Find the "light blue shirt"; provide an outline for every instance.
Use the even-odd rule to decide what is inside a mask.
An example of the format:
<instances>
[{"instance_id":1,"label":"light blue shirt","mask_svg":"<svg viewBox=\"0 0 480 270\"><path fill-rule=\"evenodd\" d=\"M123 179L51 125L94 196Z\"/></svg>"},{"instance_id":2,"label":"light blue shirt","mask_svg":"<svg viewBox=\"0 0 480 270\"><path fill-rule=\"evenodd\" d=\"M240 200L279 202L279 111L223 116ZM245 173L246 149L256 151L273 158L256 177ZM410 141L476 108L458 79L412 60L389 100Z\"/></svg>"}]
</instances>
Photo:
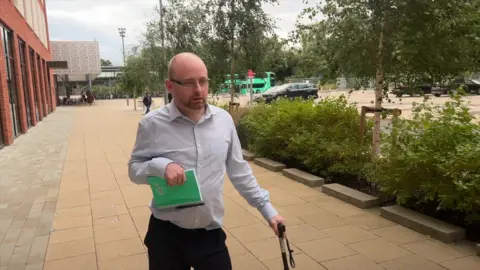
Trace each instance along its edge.
<instances>
[{"instance_id":1,"label":"light blue shirt","mask_svg":"<svg viewBox=\"0 0 480 270\"><path fill-rule=\"evenodd\" d=\"M211 105L207 106L206 112L196 124L181 113L173 102L166 106L147 114L139 121L136 141L128 166L130 180L137 184L147 184L147 176L155 176L164 177L165 169L169 163L174 162L186 169L195 169L205 205L182 209L157 209L152 198L150 208L154 217L163 220L167 220L180 227L189 229L204 228L208 230L221 228L224 215L223 190L224 184L224 175L226 171L232 184L251 206L257 208L267 221L274 217L277 213L270 202L268 191L260 188L247 161L244 160L241 147L233 120L230 114L222 109Z\"/></svg>"}]
</instances>

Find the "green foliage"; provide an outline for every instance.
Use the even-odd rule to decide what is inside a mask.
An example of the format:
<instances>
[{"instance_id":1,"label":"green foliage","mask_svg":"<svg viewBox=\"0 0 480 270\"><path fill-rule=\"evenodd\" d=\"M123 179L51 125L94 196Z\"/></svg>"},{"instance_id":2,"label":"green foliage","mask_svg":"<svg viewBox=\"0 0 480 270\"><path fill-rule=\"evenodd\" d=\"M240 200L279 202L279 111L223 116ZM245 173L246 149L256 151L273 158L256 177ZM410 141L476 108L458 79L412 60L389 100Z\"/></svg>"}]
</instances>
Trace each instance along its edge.
<instances>
[{"instance_id":1,"label":"green foliage","mask_svg":"<svg viewBox=\"0 0 480 270\"><path fill-rule=\"evenodd\" d=\"M463 72L478 70L480 62L478 53L480 44L478 37L480 33L479 0L468 0L457 2L445 0L434 1L428 0L407 1L401 0L324 0L315 7L306 8L301 16L315 17L322 13L322 20L309 24L301 23L297 25L296 38L301 41L302 45L315 44L317 68L325 64L329 75L336 76L343 76L359 78L364 82L374 79L380 65L385 75L384 85L391 83L402 83L407 86L429 83L448 83ZM380 35L383 39L381 50L379 46Z\"/></svg>"},{"instance_id":2,"label":"green foliage","mask_svg":"<svg viewBox=\"0 0 480 270\"><path fill-rule=\"evenodd\" d=\"M303 164L309 171L325 176L331 176L338 174L360 175L365 164L370 158L370 145L360 146L359 125L360 118L355 104L349 104L345 96L341 96L337 98L327 98L314 105L312 100L307 101L299 100L292 101L284 99L279 100L270 105L260 104L253 108L251 112L242 119L241 123L248 134L249 148L260 155L279 160ZM368 131L365 137L372 136ZM370 121L368 127L373 126Z\"/></svg>"},{"instance_id":3,"label":"green foliage","mask_svg":"<svg viewBox=\"0 0 480 270\"><path fill-rule=\"evenodd\" d=\"M378 184L382 191L397 197L398 203L404 204L413 200L423 203L438 203L439 208L462 211L466 213L480 214L480 168L479 164L480 156L480 125L472 121L473 117L465 101L459 96L453 96L444 106L435 106L428 102L414 105L412 120L398 120L393 123L392 132L386 136L382 151L383 155L377 159L369 171L369 180Z\"/></svg>"},{"instance_id":4,"label":"green foliage","mask_svg":"<svg viewBox=\"0 0 480 270\"><path fill-rule=\"evenodd\" d=\"M102 66L112 66L112 62L110 60L100 59L101 65Z\"/></svg>"},{"instance_id":5,"label":"green foliage","mask_svg":"<svg viewBox=\"0 0 480 270\"><path fill-rule=\"evenodd\" d=\"M267 71L281 71L288 70L285 65L277 67L277 63L284 60L288 51L283 50L284 41L278 39L273 33L274 22L262 8L263 3L275 3L277 0L251 0L247 1L227 0L170 0L164 2L163 10L165 30L164 49L161 48L162 38L159 17L148 22L142 45L143 53L150 63L150 68L160 80L164 81L167 70L167 62L174 55L181 52L193 52L199 55L207 65L209 72L211 93L216 93L221 87L225 80L225 76L233 70L234 73L243 74L249 69L253 69L258 74ZM284 57L277 57L283 53ZM166 61L162 60L164 54Z\"/></svg>"},{"instance_id":6,"label":"green foliage","mask_svg":"<svg viewBox=\"0 0 480 270\"><path fill-rule=\"evenodd\" d=\"M139 56L129 56L126 64L122 69L122 73L119 77L119 82L122 92L126 93L135 98L142 95L146 91L148 87L154 87L153 78L148 67L148 61L145 57Z\"/></svg>"}]
</instances>

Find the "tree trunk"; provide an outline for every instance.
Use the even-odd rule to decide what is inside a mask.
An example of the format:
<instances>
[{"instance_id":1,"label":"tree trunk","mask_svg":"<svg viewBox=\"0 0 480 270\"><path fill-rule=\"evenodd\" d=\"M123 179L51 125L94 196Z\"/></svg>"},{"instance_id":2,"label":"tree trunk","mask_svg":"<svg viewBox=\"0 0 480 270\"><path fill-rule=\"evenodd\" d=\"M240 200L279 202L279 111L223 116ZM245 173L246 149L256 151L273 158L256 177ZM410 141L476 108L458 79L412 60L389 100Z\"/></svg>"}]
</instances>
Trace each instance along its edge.
<instances>
[{"instance_id":1,"label":"tree trunk","mask_svg":"<svg viewBox=\"0 0 480 270\"><path fill-rule=\"evenodd\" d=\"M380 149L381 122L381 114L383 94L384 73L383 68L384 39L384 31L386 24L386 20L385 16L384 16L380 32L378 51L376 62L376 78L375 101L374 126L373 139L373 158L379 157Z\"/></svg>"},{"instance_id":2,"label":"tree trunk","mask_svg":"<svg viewBox=\"0 0 480 270\"><path fill-rule=\"evenodd\" d=\"M161 39L161 61L162 61L161 65L166 65L165 48L165 38L164 19L163 8L163 4L162 0L159 0L160 21ZM162 79L162 84L164 99L164 105L166 106L168 103L168 91L163 82L165 81L164 77L163 72L159 74L161 79Z\"/></svg>"},{"instance_id":3,"label":"tree trunk","mask_svg":"<svg viewBox=\"0 0 480 270\"><path fill-rule=\"evenodd\" d=\"M230 74L231 84L231 103L235 102L234 101L235 89L235 80L234 75L235 67L234 69L235 59L235 54L234 50L235 40L235 22L233 21L235 17L234 15L235 9L235 0L231 0L230 20L229 23L230 23L231 39L231 49L230 47L231 58L230 62L231 68Z\"/></svg>"},{"instance_id":4,"label":"tree trunk","mask_svg":"<svg viewBox=\"0 0 480 270\"><path fill-rule=\"evenodd\" d=\"M134 97L133 99L134 107L135 112L137 110L137 106L136 97Z\"/></svg>"}]
</instances>

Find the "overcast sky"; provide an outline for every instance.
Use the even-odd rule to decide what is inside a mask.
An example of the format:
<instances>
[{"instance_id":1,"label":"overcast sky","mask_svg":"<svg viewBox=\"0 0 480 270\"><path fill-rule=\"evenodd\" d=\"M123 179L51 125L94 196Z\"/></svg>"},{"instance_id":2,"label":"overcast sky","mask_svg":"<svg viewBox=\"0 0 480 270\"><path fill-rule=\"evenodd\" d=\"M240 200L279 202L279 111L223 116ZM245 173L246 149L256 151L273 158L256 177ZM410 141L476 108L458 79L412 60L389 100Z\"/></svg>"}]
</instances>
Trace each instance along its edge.
<instances>
[{"instance_id":1,"label":"overcast sky","mask_svg":"<svg viewBox=\"0 0 480 270\"><path fill-rule=\"evenodd\" d=\"M127 30L125 41L127 47L130 44L137 44L145 27L145 23L151 19L154 15L154 8L158 4L158 0L46 0L49 28L50 40L95 40L99 41L101 58L107 59L116 64L122 64L121 41L118 32L118 27L125 27ZM285 37L289 32L293 30L297 16L303 9L307 5L302 4L302 0L279 0L280 4L273 6L269 5L264 7L266 12L277 19L277 33L281 36Z\"/></svg>"}]
</instances>

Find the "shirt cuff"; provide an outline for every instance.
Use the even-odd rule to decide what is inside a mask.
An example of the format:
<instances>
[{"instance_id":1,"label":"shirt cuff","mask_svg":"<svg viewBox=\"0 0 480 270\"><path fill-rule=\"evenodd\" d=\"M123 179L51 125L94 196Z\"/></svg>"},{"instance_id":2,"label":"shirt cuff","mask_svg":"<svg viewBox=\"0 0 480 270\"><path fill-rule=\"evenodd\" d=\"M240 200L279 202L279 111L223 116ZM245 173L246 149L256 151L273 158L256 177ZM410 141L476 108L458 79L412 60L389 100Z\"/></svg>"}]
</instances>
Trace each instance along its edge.
<instances>
[{"instance_id":1,"label":"shirt cuff","mask_svg":"<svg viewBox=\"0 0 480 270\"><path fill-rule=\"evenodd\" d=\"M267 222L271 222L269 221L278 214L277 210L274 208L270 202L267 202L263 207L259 209L260 212Z\"/></svg>"},{"instance_id":2,"label":"shirt cuff","mask_svg":"<svg viewBox=\"0 0 480 270\"><path fill-rule=\"evenodd\" d=\"M152 174L153 175L158 177L165 178L165 171L168 164L173 163L173 161L169 159L161 157L156 157L158 158L153 158L150 163L150 168L149 170Z\"/></svg>"}]
</instances>

